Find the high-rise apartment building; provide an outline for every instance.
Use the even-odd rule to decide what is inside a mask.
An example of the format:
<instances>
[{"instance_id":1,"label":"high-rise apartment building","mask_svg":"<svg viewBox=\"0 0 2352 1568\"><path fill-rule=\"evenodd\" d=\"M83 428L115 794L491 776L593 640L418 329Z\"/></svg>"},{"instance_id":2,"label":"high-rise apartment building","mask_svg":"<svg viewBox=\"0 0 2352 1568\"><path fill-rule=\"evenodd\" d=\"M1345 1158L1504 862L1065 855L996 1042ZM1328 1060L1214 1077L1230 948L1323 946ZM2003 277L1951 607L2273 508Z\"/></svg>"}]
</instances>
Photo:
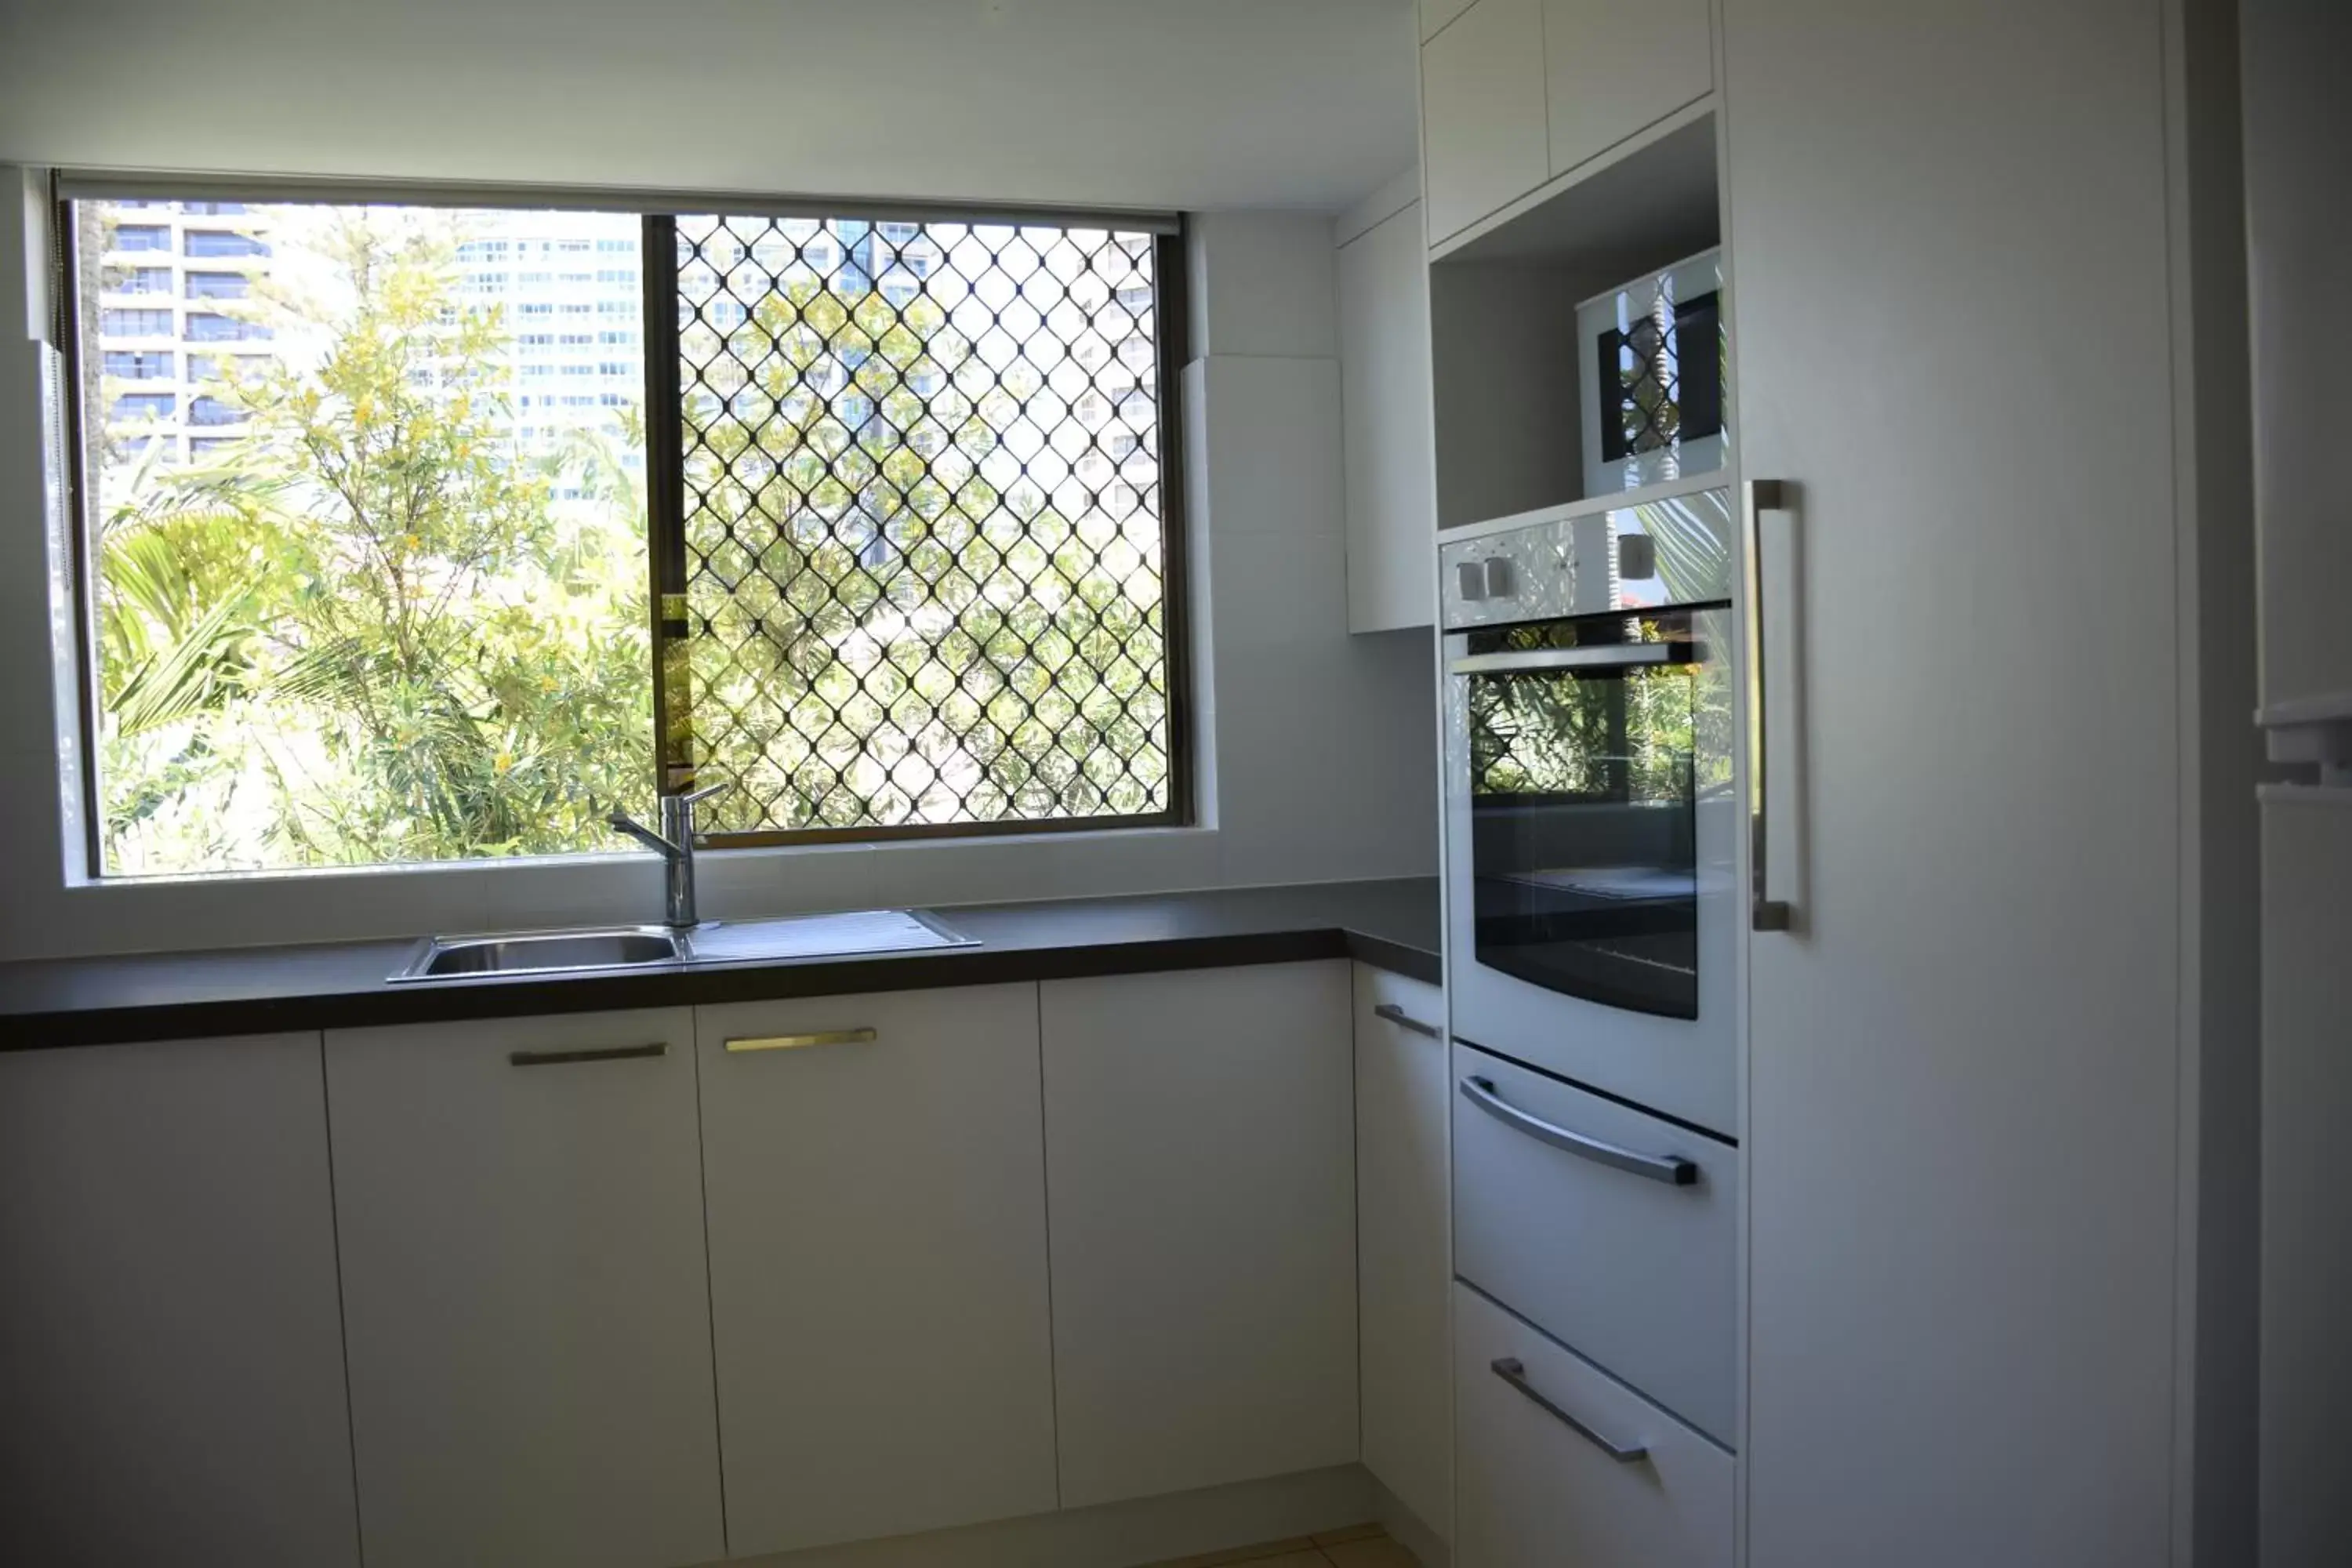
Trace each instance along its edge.
<instances>
[{"instance_id":1,"label":"high-rise apartment building","mask_svg":"<svg viewBox=\"0 0 2352 1568\"><path fill-rule=\"evenodd\" d=\"M273 358L272 329L236 304L252 299L255 280L268 266L271 254L265 226L240 204L225 202L114 203L120 219L103 237L94 270L98 363L94 384L105 403L107 433L124 446L151 449L166 465L205 460L233 442L244 427L242 409L216 391L225 370L257 368Z\"/></svg>"},{"instance_id":2,"label":"high-rise apartment building","mask_svg":"<svg viewBox=\"0 0 2352 1568\"><path fill-rule=\"evenodd\" d=\"M242 407L219 382L229 369L247 374L307 350L307 333L283 326L266 304L271 279L292 282L304 268L298 211L221 201L111 203L110 227L83 237L96 249L94 338L100 359L88 384L105 406L105 435L125 456L146 452L162 465L201 464L225 455L247 428ZM635 215L562 210L474 210L450 213L459 308L499 311L509 345L488 389L520 457L554 458L581 432L617 438L645 394L643 223ZM1001 289L1025 292L999 259L962 258L962 229L855 219L789 218L756 224L747 244L724 226L699 242L679 272L679 309L730 334L773 291L804 287L853 301L872 291L900 310L928 291L968 340L981 335L963 303L987 295L977 276L993 268ZM1096 273L1055 281L1094 325L1066 350L1087 374L1071 409L1096 441L1072 465L1089 489L1118 484L1156 413L1155 390L1146 384L1157 359L1143 320L1153 290L1146 275L1114 287ZM858 380L863 352L845 345L819 354L797 377L853 438L888 440L878 405ZM948 379L937 365L910 376L906 389L928 402ZM945 433L931 423L905 434L908 447L931 457ZM642 449L616 440L613 451L631 473L643 472ZM761 416L759 386L746 383L738 414ZM576 475L555 479L557 500L575 499Z\"/></svg>"}]
</instances>

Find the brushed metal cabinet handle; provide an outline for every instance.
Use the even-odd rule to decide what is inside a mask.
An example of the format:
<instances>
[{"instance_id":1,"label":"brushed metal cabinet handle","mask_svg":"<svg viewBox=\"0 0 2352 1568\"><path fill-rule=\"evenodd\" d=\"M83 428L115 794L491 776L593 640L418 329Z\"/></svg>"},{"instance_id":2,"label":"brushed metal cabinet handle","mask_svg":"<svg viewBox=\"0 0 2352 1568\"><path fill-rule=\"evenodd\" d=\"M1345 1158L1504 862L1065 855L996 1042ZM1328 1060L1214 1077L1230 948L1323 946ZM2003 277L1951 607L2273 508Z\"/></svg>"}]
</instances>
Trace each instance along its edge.
<instances>
[{"instance_id":1,"label":"brushed metal cabinet handle","mask_svg":"<svg viewBox=\"0 0 2352 1568\"><path fill-rule=\"evenodd\" d=\"M745 1053L804 1048L841 1045L871 1044L878 1038L877 1031L870 1026L845 1029L761 1037L729 1037L723 1043L728 1053Z\"/></svg>"},{"instance_id":2,"label":"brushed metal cabinet handle","mask_svg":"<svg viewBox=\"0 0 2352 1568\"><path fill-rule=\"evenodd\" d=\"M1443 1032L1438 1026L1412 1017L1399 1005L1392 1004L1379 1004L1373 1009L1375 1016L1418 1034L1433 1038L1443 1039Z\"/></svg>"},{"instance_id":3,"label":"brushed metal cabinet handle","mask_svg":"<svg viewBox=\"0 0 2352 1568\"><path fill-rule=\"evenodd\" d=\"M1516 1358L1503 1357L1490 1363L1490 1371L1520 1394L1582 1436L1619 1463L1635 1463L1649 1458L1646 1447L1620 1445L1609 1439L1549 1399L1526 1380L1524 1364Z\"/></svg>"},{"instance_id":4,"label":"brushed metal cabinet handle","mask_svg":"<svg viewBox=\"0 0 2352 1568\"><path fill-rule=\"evenodd\" d=\"M666 1042L643 1045L597 1048L545 1050L516 1050L509 1053L509 1060L514 1067L536 1067L659 1058L667 1056L668 1047Z\"/></svg>"},{"instance_id":5,"label":"brushed metal cabinet handle","mask_svg":"<svg viewBox=\"0 0 2352 1568\"><path fill-rule=\"evenodd\" d=\"M1743 486L1742 525L1749 734L1751 929L1761 933L1791 930L1795 914L1790 903L1769 897L1767 832L1768 810L1766 752L1766 689L1760 546L1760 513L1789 510L1790 486L1778 479L1749 479Z\"/></svg>"},{"instance_id":6,"label":"brushed metal cabinet handle","mask_svg":"<svg viewBox=\"0 0 2352 1568\"><path fill-rule=\"evenodd\" d=\"M1695 1163L1678 1156L1652 1154L1629 1149L1556 1126L1510 1104L1500 1097L1490 1079L1467 1076L1459 1081L1462 1095L1486 1113L1516 1130L1546 1143L1600 1163L1674 1186L1694 1185L1700 1172Z\"/></svg>"}]
</instances>

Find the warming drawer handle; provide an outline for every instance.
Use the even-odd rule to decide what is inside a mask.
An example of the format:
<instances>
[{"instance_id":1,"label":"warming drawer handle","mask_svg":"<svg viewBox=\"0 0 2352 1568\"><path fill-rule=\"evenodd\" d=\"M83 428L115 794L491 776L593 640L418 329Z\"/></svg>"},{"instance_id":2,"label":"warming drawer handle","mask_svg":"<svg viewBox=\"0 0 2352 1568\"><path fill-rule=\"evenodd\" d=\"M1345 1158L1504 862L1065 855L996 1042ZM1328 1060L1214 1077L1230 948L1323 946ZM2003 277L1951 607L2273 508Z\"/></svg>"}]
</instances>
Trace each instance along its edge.
<instances>
[{"instance_id":1,"label":"warming drawer handle","mask_svg":"<svg viewBox=\"0 0 2352 1568\"><path fill-rule=\"evenodd\" d=\"M535 1067L649 1058L666 1057L668 1049L667 1043L657 1043L603 1048L543 1050L515 1050L509 1054L509 1064L516 1067Z\"/></svg>"},{"instance_id":2,"label":"warming drawer handle","mask_svg":"<svg viewBox=\"0 0 2352 1568\"><path fill-rule=\"evenodd\" d=\"M730 1037L724 1041L724 1049L730 1053L745 1053L875 1043L878 1037L876 1029L870 1026L763 1037Z\"/></svg>"},{"instance_id":3,"label":"warming drawer handle","mask_svg":"<svg viewBox=\"0 0 2352 1568\"><path fill-rule=\"evenodd\" d=\"M1379 1004L1372 1009L1376 1016L1415 1033L1435 1039L1443 1039L1443 1032L1438 1026L1412 1017L1399 1005L1392 1004Z\"/></svg>"},{"instance_id":4,"label":"warming drawer handle","mask_svg":"<svg viewBox=\"0 0 2352 1568\"><path fill-rule=\"evenodd\" d=\"M1671 1185L1683 1186L1696 1184L1700 1171L1693 1162L1678 1156L1652 1154L1629 1149L1556 1126L1507 1102L1497 1092L1490 1080L1467 1076L1460 1081L1460 1093L1486 1113L1516 1130L1546 1143L1600 1163Z\"/></svg>"},{"instance_id":5,"label":"warming drawer handle","mask_svg":"<svg viewBox=\"0 0 2352 1568\"><path fill-rule=\"evenodd\" d=\"M1517 1393L1591 1442L1619 1463L1635 1463L1648 1458L1646 1447L1620 1445L1606 1437L1549 1399L1527 1381L1523 1363L1515 1357L1498 1358L1490 1363L1490 1370Z\"/></svg>"}]
</instances>

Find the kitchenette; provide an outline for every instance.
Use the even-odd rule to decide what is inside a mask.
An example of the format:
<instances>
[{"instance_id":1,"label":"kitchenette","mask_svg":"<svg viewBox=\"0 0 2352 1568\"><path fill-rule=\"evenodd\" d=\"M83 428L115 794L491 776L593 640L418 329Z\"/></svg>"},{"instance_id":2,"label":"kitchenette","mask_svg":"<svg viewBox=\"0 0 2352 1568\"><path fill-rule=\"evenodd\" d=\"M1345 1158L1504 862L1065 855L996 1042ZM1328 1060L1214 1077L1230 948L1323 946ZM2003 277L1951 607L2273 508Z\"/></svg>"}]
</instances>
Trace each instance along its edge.
<instances>
[{"instance_id":1,"label":"kitchenette","mask_svg":"<svg viewBox=\"0 0 2352 1568\"><path fill-rule=\"evenodd\" d=\"M30 1563L848 1568L2304 1567L2256 1552L2255 1315L2258 775L2238 5L2159 0L1890 12L1842 0L1332 0L1174 16L1013 1L939 10L910 93L865 138L700 137L574 114L568 134L287 147L240 103L174 142L162 112L72 132L113 47L73 25L40 32L51 85L0 65L0 290L29 307L0 348L1 809L21 828L0 945L0 1560ZM654 13L583 31L569 92L624 94L652 74L764 104L762 55L878 42L922 6L773 21L689 72ZM383 114L448 28L417 16L334 38L393 51L381 71L282 30L244 40L286 108L322 120L333 81ZM195 102L149 39L135 47L166 104ZM492 37L483 81L532 79Z\"/></svg>"}]
</instances>

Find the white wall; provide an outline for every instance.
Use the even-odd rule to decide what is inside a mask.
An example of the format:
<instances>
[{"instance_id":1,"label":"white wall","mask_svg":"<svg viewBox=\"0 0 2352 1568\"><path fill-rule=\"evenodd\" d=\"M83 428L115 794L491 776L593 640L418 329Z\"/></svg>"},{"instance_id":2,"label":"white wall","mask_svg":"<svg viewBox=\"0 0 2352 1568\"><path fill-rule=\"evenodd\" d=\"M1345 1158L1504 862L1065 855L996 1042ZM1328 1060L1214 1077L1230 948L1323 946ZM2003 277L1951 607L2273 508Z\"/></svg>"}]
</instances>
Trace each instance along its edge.
<instances>
[{"instance_id":1,"label":"white wall","mask_svg":"<svg viewBox=\"0 0 2352 1568\"><path fill-rule=\"evenodd\" d=\"M1194 828L706 854L699 873L706 918L897 904L937 904L1434 873L1434 718L1427 639L1409 634L1351 639L1347 633L1337 368L1328 222L1317 216L1211 214L1200 221L1190 276L1205 352L1186 371L1187 502L1202 811ZM657 916L659 869L649 855L142 884L68 885L63 845L72 794L60 784L52 633L64 605L50 591L64 526L43 455L44 321L38 268L39 181L7 170L0 204L0 300L29 300L0 328L0 821L8 824L9 894L0 908L0 958L327 940Z\"/></svg>"}]
</instances>

